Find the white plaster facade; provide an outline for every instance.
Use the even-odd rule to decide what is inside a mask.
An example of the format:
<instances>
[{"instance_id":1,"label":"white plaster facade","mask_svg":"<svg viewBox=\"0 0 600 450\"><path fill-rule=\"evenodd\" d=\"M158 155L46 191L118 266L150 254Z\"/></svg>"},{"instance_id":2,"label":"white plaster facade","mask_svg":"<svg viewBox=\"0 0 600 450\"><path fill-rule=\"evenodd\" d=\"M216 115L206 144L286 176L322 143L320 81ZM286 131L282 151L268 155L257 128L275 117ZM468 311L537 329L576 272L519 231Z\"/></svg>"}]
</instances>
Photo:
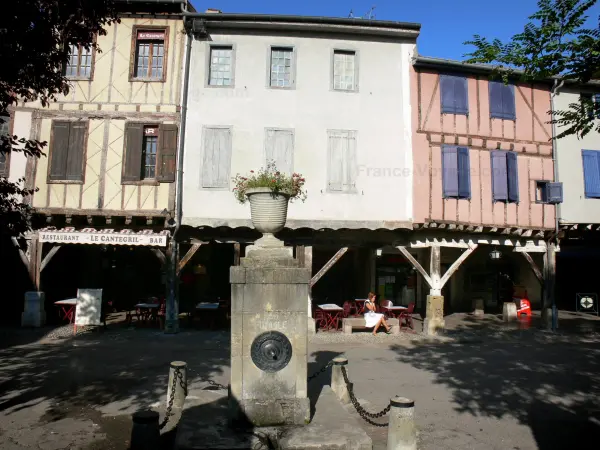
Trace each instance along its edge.
<instances>
[{"instance_id":1,"label":"white plaster facade","mask_svg":"<svg viewBox=\"0 0 600 450\"><path fill-rule=\"evenodd\" d=\"M563 203L558 205L557 212L561 223L575 224L580 223L600 223L600 198L585 198L582 150L591 150L600 151L600 134L592 131L582 138L573 135L559 139L556 144L558 173L558 180L563 183ZM560 90L554 101L554 110L568 110L570 104L579 102L580 91L573 88L564 87ZM562 132L561 128L557 128L557 133Z\"/></svg>"},{"instance_id":2,"label":"white plaster facade","mask_svg":"<svg viewBox=\"0 0 600 450\"><path fill-rule=\"evenodd\" d=\"M410 38L372 37L350 33L342 35L317 35L296 30L274 32L262 29L241 32L213 29L208 26L208 36L192 41L187 123L185 131L183 188L183 224L191 226L251 226L249 206L238 204L232 192L233 182L226 188L202 188L203 138L204 127L231 127L232 150L229 179L239 173L244 175L265 165L265 137L267 127L294 130L293 170L306 177L307 201L292 203L288 210L287 228L395 228L410 227L412 222L412 160L410 90L410 66L418 31ZM356 134L356 190L352 193L327 192L328 130L353 130ZM234 52L234 87L208 86L208 54L211 45L232 45ZM357 63L358 89L354 92L335 91L332 87L332 59L334 50L354 50ZM294 48L294 87L289 89L271 88L269 84L270 50L272 46Z\"/></svg>"},{"instance_id":3,"label":"white plaster facade","mask_svg":"<svg viewBox=\"0 0 600 450\"><path fill-rule=\"evenodd\" d=\"M15 111L11 119L13 124L9 122L9 126L12 124L12 135L16 135L19 139L23 138L27 139L31 138L30 132L32 120L32 112ZM8 180L12 182L18 182L18 180L25 177L26 173L27 158L23 152L11 152L10 159L10 166Z\"/></svg>"}]
</instances>

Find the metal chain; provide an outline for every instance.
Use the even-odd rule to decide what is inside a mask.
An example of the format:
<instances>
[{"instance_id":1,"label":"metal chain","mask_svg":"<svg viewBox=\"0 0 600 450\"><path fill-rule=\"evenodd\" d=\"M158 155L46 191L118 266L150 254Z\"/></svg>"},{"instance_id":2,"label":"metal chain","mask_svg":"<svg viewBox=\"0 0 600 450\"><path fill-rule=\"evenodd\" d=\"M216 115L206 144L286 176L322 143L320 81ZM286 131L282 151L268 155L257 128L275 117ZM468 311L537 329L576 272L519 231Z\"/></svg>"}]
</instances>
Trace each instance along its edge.
<instances>
[{"instance_id":1,"label":"metal chain","mask_svg":"<svg viewBox=\"0 0 600 450\"><path fill-rule=\"evenodd\" d=\"M359 403L354 394L353 389L353 383L350 382L348 378L345 366L341 366L341 370L349 393L350 399L352 403L356 410L363 419L372 425L379 427L387 427L389 424L380 424L372 421L370 418L379 418L387 414L390 410L391 406L391 402L383 410L378 413L373 414L366 411Z\"/></svg>"},{"instance_id":2,"label":"metal chain","mask_svg":"<svg viewBox=\"0 0 600 450\"><path fill-rule=\"evenodd\" d=\"M319 370L310 376L308 377L307 382L309 382L316 378L321 374L325 372L327 369L333 365L333 360L332 360L324 366Z\"/></svg>"},{"instance_id":3,"label":"metal chain","mask_svg":"<svg viewBox=\"0 0 600 450\"><path fill-rule=\"evenodd\" d=\"M182 374L179 367L175 367L174 378L171 390L170 396L165 415L163 422L159 426L160 431L165 427L169 420L172 415L172 411L176 389L177 381L178 379L180 385L183 389L186 396L187 396L187 387L184 382Z\"/></svg>"}]
</instances>

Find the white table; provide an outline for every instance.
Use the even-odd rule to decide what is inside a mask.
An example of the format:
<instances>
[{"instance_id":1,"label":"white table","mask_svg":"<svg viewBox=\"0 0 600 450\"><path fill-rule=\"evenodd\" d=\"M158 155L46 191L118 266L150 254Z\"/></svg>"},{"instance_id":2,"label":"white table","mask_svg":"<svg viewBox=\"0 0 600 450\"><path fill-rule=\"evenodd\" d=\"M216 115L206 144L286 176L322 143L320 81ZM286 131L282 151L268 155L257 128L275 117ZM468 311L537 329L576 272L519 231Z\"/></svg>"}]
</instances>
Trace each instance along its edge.
<instances>
[{"instance_id":1,"label":"white table","mask_svg":"<svg viewBox=\"0 0 600 450\"><path fill-rule=\"evenodd\" d=\"M196 305L195 309L200 310L214 310L219 308L219 303L203 302L201 302Z\"/></svg>"},{"instance_id":2,"label":"white table","mask_svg":"<svg viewBox=\"0 0 600 450\"><path fill-rule=\"evenodd\" d=\"M78 302L78 298L72 298L66 299L54 302L54 304L62 308L63 314L63 319L69 319L69 323L72 323L74 319L76 307Z\"/></svg>"},{"instance_id":3,"label":"white table","mask_svg":"<svg viewBox=\"0 0 600 450\"><path fill-rule=\"evenodd\" d=\"M342 311L343 313L343 308L337 305L333 304L323 304L317 306L325 313L325 325L322 330L330 330L337 329L338 323L341 316Z\"/></svg>"}]
</instances>

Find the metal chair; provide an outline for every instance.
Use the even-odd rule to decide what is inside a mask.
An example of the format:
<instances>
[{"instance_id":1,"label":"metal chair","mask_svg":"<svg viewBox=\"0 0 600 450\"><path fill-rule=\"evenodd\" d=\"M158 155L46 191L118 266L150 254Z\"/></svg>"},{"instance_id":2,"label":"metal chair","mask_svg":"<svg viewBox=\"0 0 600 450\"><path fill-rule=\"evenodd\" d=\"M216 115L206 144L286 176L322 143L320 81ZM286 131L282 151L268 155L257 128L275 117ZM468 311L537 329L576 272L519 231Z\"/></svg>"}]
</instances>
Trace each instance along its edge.
<instances>
[{"instance_id":1,"label":"metal chair","mask_svg":"<svg viewBox=\"0 0 600 450\"><path fill-rule=\"evenodd\" d=\"M402 328L402 321L404 320L407 326L414 330L413 325L412 316L415 306L415 302L411 302L406 310L401 312L398 316L399 324L400 328Z\"/></svg>"}]
</instances>

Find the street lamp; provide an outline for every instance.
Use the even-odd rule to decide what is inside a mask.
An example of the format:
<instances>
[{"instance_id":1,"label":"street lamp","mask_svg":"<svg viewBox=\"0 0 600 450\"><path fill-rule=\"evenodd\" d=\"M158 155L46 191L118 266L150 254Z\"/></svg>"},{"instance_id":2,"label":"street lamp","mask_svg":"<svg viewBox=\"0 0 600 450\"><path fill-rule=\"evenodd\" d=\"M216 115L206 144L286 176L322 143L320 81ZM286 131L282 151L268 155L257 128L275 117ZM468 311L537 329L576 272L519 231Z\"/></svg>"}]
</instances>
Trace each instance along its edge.
<instances>
[{"instance_id":1,"label":"street lamp","mask_svg":"<svg viewBox=\"0 0 600 450\"><path fill-rule=\"evenodd\" d=\"M489 254L490 258L493 260L497 260L501 259L502 255L500 251L498 251L494 246L494 248Z\"/></svg>"}]
</instances>

